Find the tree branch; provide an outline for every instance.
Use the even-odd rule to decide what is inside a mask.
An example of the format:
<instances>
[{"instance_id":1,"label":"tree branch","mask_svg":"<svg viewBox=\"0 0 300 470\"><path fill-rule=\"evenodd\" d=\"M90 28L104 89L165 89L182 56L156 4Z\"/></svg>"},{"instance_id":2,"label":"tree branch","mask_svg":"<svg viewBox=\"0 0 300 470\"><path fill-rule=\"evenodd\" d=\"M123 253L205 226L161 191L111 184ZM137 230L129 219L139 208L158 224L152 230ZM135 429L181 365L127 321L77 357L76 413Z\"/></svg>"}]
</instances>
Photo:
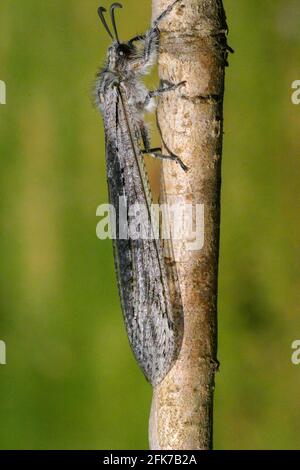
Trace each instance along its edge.
<instances>
[{"instance_id":1,"label":"tree branch","mask_svg":"<svg viewBox=\"0 0 300 470\"><path fill-rule=\"evenodd\" d=\"M204 227L205 237L203 249L188 251L186 241L174 242L174 251L184 311L184 336L179 358L163 382L154 389L149 431L151 449L212 449L213 402L215 374L218 368L217 353L217 300L220 212L221 163L222 147L223 121L224 70L227 62L226 21L222 0L183 0L166 19L161 26L161 41L159 63L160 79L175 83L186 81L186 85L174 93L166 94L160 101L158 112L158 121L167 145L174 153L180 156L189 169L187 173L173 163L163 162L162 177L165 202L174 203L204 204ZM170 4L170 0L153 0L153 17L155 18Z\"/></svg>"}]
</instances>

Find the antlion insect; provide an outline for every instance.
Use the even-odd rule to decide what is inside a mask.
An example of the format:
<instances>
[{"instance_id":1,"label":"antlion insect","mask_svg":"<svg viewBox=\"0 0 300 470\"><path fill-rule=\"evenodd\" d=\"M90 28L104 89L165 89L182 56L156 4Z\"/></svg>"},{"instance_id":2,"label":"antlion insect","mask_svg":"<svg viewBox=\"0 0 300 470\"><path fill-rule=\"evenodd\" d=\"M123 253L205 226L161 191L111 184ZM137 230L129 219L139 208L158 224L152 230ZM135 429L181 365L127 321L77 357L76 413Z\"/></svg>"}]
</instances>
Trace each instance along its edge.
<instances>
[{"instance_id":1,"label":"antlion insect","mask_svg":"<svg viewBox=\"0 0 300 470\"><path fill-rule=\"evenodd\" d=\"M110 203L119 214L120 199L125 197L128 207L138 204L147 208L142 223L154 230L151 214L152 199L143 159L143 154L149 154L153 157L172 160L180 165L185 172L187 169L182 160L168 149L168 155L163 155L160 148L151 148L149 135L144 120L144 112L153 109L154 98L166 92L171 92L183 84L169 84L154 91L148 91L141 81L141 77L147 73L156 60L159 46L159 24L181 0L176 0L155 20L146 34L137 36L126 42L120 42L115 21L115 9L123 7L120 3L113 3L110 8L110 15L114 36L109 28L104 15L106 8L99 7L98 14L105 29L113 41L108 51L105 67L98 75L96 90L96 100L103 116L105 133L107 174ZM147 379L154 385L160 382L169 371L178 353L178 336L171 304L167 273L160 240L153 236L146 239L142 237L123 239L117 235L114 244L114 256L120 296L125 323L130 343L137 360Z\"/></svg>"}]
</instances>

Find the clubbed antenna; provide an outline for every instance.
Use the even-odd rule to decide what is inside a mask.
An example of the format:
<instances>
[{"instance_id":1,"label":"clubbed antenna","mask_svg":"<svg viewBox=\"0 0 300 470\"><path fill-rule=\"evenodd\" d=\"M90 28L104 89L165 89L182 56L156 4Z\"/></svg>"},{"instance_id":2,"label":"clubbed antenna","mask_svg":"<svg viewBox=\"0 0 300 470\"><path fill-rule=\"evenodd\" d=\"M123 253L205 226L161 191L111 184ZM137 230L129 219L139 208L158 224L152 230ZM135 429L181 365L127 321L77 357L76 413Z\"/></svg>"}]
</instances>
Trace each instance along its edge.
<instances>
[{"instance_id":1,"label":"clubbed antenna","mask_svg":"<svg viewBox=\"0 0 300 470\"><path fill-rule=\"evenodd\" d=\"M108 26L103 13L107 11L105 8L100 6L98 9L98 14L103 25L105 29L111 38L113 41L114 39L114 38Z\"/></svg>"},{"instance_id":2,"label":"clubbed antenna","mask_svg":"<svg viewBox=\"0 0 300 470\"><path fill-rule=\"evenodd\" d=\"M112 23L113 29L114 29L115 37L118 43L120 43L117 30L115 19L115 11L114 13L115 8L123 8L123 6L119 3L115 2L117 3L113 3L110 8L110 15Z\"/></svg>"}]
</instances>

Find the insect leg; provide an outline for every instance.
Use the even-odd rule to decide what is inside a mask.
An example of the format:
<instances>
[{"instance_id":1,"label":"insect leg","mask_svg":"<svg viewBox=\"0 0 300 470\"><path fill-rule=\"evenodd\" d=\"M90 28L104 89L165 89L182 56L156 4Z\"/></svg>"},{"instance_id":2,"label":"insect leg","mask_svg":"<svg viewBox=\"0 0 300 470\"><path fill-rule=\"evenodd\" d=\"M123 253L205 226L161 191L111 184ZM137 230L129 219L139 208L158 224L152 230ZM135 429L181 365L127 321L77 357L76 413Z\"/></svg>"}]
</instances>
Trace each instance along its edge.
<instances>
[{"instance_id":1,"label":"insect leg","mask_svg":"<svg viewBox=\"0 0 300 470\"><path fill-rule=\"evenodd\" d=\"M159 43L159 31L157 27L153 28L151 28L145 36L144 47L142 54L141 61L141 68L145 67L146 66L155 62L158 51Z\"/></svg>"},{"instance_id":2,"label":"insect leg","mask_svg":"<svg viewBox=\"0 0 300 470\"><path fill-rule=\"evenodd\" d=\"M170 155L168 155L162 154L161 149L162 148L157 148L151 149L151 148L147 150L146 149L141 153L145 153L148 154L154 158L156 158L164 160L169 160L174 161L181 166L181 167L186 173L188 170L188 168L182 161L179 157L171 152L170 151Z\"/></svg>"},{"instance_id":3,"label":"insect leg","mask_svg":"<svg viewBox=\"0 0 300 470\"><path fill-rule=\"evenodd\" d=\"M186 172L188 170L187 166L183 163L181 159L167 148L169 155L166 155L162 153L162 149L160 147L152 148L151 149L149 136L146 128L141 122L140 126L140 130L143 143L145 148L142 151L143 154L147 154L153 157L154 158L158 158L164 160L169 160L174 161L180 165L182 169Z\"/></svg>"},{"instance_id":4,"label":"insect leg","mask_svg":"<svg viewBox=\"0 0 300 470\"><path fill-rule=\"evenodd\" d=\"M151 146L148 131L142 120L139 124L139 126L140 132L144 147L144 151L143 149L142 153L148 153L147 151L150 147Z\"/></svg>"},{"instance_id":5,"label":"insect leg","mask_svg":"<svg viewBox=\"0 0 300 470\"><path fill-rule=\"evenodd\" d=\"M170 4L153 23L150 29L146 34L144 38L145 43L144 46L143 54L142 54L140 67L142 68L146 66L150 63L150 64L155 60L159 45L159 37L160 33L158 27L160 22L170 13L173 8L180 0L176 0Z\"/></svg>"},{"instance_id":6,"label":"insect leg","mask_svg":"<svg viewBox=\"0 0 300 470\"><path fill-rule=\"evenodd\" d=\"M153 23L153 27L157 27L160 22L171 12L175 5L181 1L182 0L175 0L163 11Z\"/></svg>"},{"instance_id":7,"label":"insect leg","mask_svg":"<svg viewBox=\"0 0 300 470\"><path fill-rule=\"evenodd\" d=\"M132 38L129 42L129 44L132 44L133 42L144 41L146 37L146 35L144 34L142 35L138 35Z\"/></svg>"},{"instance_id":8,"label":"insect leg","mask_svg":"<svg viewBox=\"0 0 300 470\"><path fill-rule=\"evenodd\" d=\"M168 84L159 88L156 90L150 91L146 97L144 105L145 105L145 108L148 105L152 98L160 96L165 93L168 92L172 91L178 88L186 83L186 81L183 81L177 84L172 84L168 82Z\"/></svg>"}]
</instances>

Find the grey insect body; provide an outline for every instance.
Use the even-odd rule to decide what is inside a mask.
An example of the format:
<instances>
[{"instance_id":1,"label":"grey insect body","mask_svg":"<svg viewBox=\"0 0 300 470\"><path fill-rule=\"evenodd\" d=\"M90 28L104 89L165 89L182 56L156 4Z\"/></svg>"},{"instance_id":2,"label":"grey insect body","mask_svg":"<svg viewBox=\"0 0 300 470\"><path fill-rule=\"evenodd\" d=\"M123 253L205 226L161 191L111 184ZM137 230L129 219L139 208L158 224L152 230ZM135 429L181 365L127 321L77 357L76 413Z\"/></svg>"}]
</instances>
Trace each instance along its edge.
<instances>
[{"instance_id":1,"label":"grey insect body","mask_svg":"<svg viewBox=\"0 0 300 470\"><path fill-rule=\"evenodd\" d=\"M159 44L159 23L175 6L180 0L176 0L162 13L145 35L138 36L125 43L119 42L114 13L115 9L123 7L117 2L110 7L110 12L115 38L108 27L104 17L105 9L100 6L98 13L106 30L113 40L113 44L109 47L106 65L98 75L96 90L96 100L103 116L105 133L107 176L110 202L119 214L120 198L125 197L128 207L137 203L147 208L144 218L145 224L151 227L151 194L142 154L147 153L155 157L171 159L186 169L180 158L169 151L169 155L163 155L158 148L152 149L148 132L144 120L144 111L153 109L155 96L165 92L174 90L178 85L170 85L150 93L141 81L141 77L146 74L151 66L155 63ZM138 363L151 384L156 385L163 379L170 369L178 353L178 336L171 304L167 273L160 240L154 238L122 239L117 235L114 244L114 257L123 314L130 343Z\"/></svg>"}]
</instances>

